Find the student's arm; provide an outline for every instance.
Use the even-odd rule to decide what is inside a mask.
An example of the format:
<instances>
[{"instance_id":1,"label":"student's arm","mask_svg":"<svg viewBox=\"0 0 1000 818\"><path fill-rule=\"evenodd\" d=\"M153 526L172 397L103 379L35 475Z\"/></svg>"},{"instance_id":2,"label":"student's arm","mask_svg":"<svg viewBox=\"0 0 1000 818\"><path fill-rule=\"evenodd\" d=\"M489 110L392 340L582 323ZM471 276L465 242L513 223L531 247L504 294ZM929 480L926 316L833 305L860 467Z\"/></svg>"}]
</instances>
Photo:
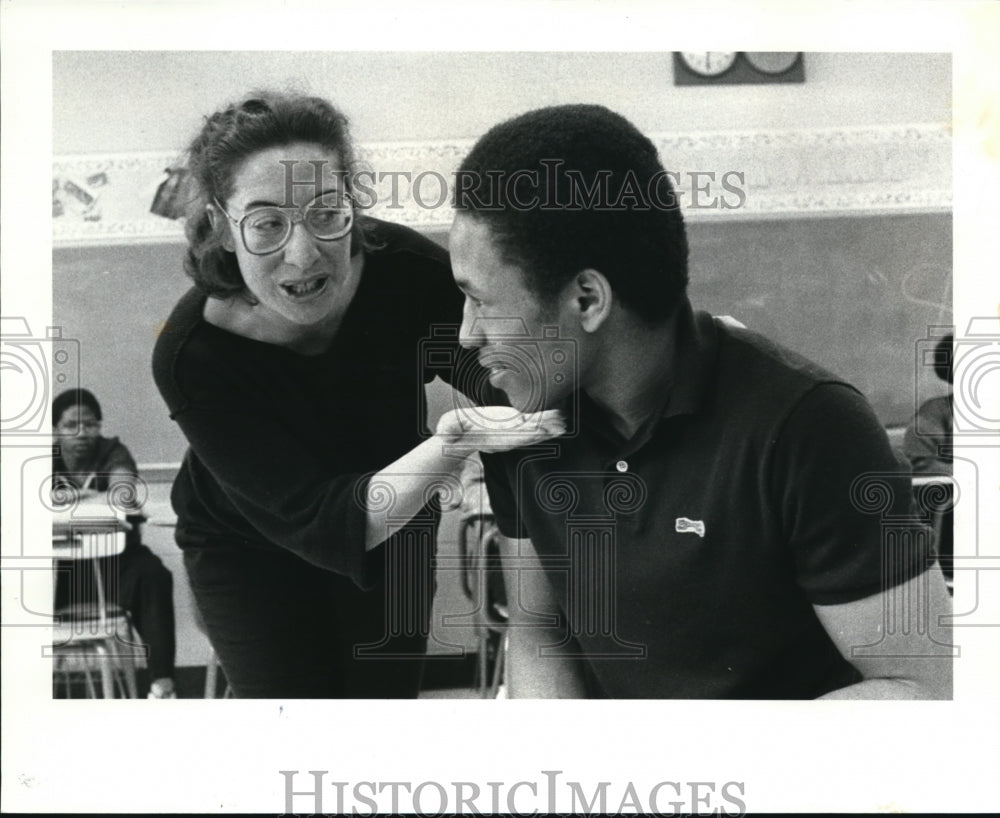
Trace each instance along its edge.
<instances>
[{"instance_id":1,"label":"student's arm","mask_svg":"<svg viewBox=\"0 0 1000 818\"><path fill-rule=\"evenodd\" d=\"M951 613L952 605L940 567L935 565L926 572L884 592L853 602L836 605L815 605L814 609L821 623L844 657L860 671L865 679L857 684L831 692L822 698L841 699L950 699L952 695L952 661L947 646L951 645L951 628L940 621ZM853 650L864 646L878 646L860 651Z\"/></svg>"},{"instance_id":2,"label":"student's arm","mask_svg":"<svg viewBox=\"0 0 1000 818\"><path fill-rule=\"evenodd\" d=\"M127 446L116 440L107 446L103 442L99 460L80 492L81 498L105 495L109 506L115 510L129 514L140 514L145 495L138 473L138 467ZM97 485L107 486L104 491L97 490Z\"/></svg>"},{"instance_id":3,"label":"student's arm","mask_svg":"<svg viewBox=\"0 0 1000 818\"><path fill-rule=\"evenodd\" d=\"M540 655L542 647L564 643L568 638L568 629L555 599L552 587L541 565L530 539L512 539L501 536L499 542L509 611L508 640L506 671L508 694L511 698L584 698L585 692L580 659L553 652L553 647L546 648L545 655Z\"/></svg>"},{"instance_id":4,"label":"student's arm","mask_svg":"<svg viewBox=\"0 0 1000 818\"><path fill-rule=\"evenodd\" d=\"M827 694L832 698L948 698L951 692L950 629L940 621L951 614L951 603L940 567L935 563L927 530L913 504L910 473L894 457L884 431L869 405L854 389L829 383L811 391L787 418L775 444L772 476L800 586L825 630L845 659L859 671L864 681Z\"/></svg>"},{"instance_id":5,"label":"student's arm","mask_svg":"<svg viewBox=\"0 0 1000 818\"><path fill-rule=\"evenodd\" d=\"M114 506L132 515L141 511L143 495L138 476L133 470L123 466L114 466L108 470L108 486L109 502Z\"/></svg>"}]
</instances>

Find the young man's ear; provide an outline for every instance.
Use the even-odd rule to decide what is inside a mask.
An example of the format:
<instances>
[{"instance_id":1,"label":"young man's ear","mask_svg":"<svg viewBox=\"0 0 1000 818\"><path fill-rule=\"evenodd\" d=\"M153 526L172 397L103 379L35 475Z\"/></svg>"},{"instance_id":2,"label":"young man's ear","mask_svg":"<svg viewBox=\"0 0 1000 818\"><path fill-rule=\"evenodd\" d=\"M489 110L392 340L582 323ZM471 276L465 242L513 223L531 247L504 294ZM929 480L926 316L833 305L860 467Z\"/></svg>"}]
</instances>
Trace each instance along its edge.
<instances>
[{"instance_id":1,"label":"young man's ear","mask_svg":"<svg viewBox=\"0 0 1000 818\"><path fill-rule=\"evenodd\" d=\"M613 293L609 282L600 271L590 268L578 272L572 283L574 309L579 318L581 327L586 332L595 332L607 319L610 314L613 303Z\"/></svg>"},{"instance_id":2,"label":"young man's ear","mask_svg":"<svg viewBox=\"0 0 1000 818\"><path fill-rule=\"evenodd\" d=\"M218 208L213 202L206 205L206 212L213 230L219 238L220 242L224 249L230 252L235 252L235 244L231 230L229 227L229 219Z\"/></svg>"}]
</instances>

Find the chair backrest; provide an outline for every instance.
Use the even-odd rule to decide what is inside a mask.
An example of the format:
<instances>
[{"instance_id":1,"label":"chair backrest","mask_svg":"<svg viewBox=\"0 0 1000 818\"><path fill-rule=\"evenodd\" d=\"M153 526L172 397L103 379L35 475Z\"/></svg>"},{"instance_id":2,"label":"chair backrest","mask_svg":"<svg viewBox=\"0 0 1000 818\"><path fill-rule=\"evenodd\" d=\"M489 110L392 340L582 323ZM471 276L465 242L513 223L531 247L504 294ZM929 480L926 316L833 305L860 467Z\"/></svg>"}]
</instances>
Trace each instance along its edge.
<instances>
[{"instance_id":1,"label":"chair backrest","mask_svg":"<svg viewBox=\"0 0 1000 818\"><path fill-rule=\"evenodd\" d=\"M463 517L459 524L459 552L463 562L462 588L467 598L476 603L483 623L489 627L499 627L506 623L506 616L503 612L506 604L506 597L502 579L498 540L500 535L495 519L492 514L473 514Z\"/></svg>"}]
</instances>

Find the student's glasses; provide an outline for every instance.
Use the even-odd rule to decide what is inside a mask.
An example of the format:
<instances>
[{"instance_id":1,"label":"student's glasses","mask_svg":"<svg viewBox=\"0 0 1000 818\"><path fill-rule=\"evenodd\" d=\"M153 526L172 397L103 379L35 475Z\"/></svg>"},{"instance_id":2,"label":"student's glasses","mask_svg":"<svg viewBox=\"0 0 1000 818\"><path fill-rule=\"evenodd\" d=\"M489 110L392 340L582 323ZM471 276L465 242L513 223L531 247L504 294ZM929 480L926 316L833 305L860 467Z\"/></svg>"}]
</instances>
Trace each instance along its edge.
<instances>
[{"instance_id":1,"label":"student's glasses","mask_svg":"<svg viewBox=\"0 0 1000 818\"><path fill-rule=\"evenodd\" d=\"M75 436L83 432L90 433L100 432L102 425L100 421L81 421L79 422L71 422L59 423L56 427L57 431L61 434L69 436Z\"/></svg>"},{"instance_id":2,"label":"student's glasses","mask_svg":"<svg viewBox=\"0 0 1000 818\"><path fill-rule=\"evenodd\" d=\"M337 192L329 192L321 195L299 208L271 206L257 208L245 214L240 220L229 214L216 198L214 203L230 221L239 227L243 243L248 252L255 255L266 255L282 249L290 240L294 225L301 222L307 231L316 239L322 241L332 241L342 238L350 232L353 222L353 210L351 196Z\"/></svg>"}]
</instances>

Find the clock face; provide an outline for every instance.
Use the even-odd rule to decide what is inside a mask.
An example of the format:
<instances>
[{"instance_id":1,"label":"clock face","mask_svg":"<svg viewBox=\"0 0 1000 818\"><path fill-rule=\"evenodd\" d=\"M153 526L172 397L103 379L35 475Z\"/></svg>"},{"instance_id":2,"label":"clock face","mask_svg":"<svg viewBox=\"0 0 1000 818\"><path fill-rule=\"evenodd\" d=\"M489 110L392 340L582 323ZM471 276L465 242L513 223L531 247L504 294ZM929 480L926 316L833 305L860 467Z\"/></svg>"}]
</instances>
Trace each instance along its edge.
<instances>
[{"instance_id":1,"label":"clock face","mask_svg":"<svg viewBox=\"0 0 1000 818\"><path fill-rule=\"evenodd\" d=\"M690 70L700 75L710 77L718 76L728 70L736 60L737 52L680 52L681 59Z\"/></svg>"},{"instance_id":2,"label":"clock face","mask_svg":"<svg viewBox=\"0 0 1000 818\"><path fill-rule=\"evenodd\" d=\"M795 64L799 57L799 52L745 52L746 59L754 68L763 73L770 74L780 74L788 70Z\"/></svg>"}]
</instances>

